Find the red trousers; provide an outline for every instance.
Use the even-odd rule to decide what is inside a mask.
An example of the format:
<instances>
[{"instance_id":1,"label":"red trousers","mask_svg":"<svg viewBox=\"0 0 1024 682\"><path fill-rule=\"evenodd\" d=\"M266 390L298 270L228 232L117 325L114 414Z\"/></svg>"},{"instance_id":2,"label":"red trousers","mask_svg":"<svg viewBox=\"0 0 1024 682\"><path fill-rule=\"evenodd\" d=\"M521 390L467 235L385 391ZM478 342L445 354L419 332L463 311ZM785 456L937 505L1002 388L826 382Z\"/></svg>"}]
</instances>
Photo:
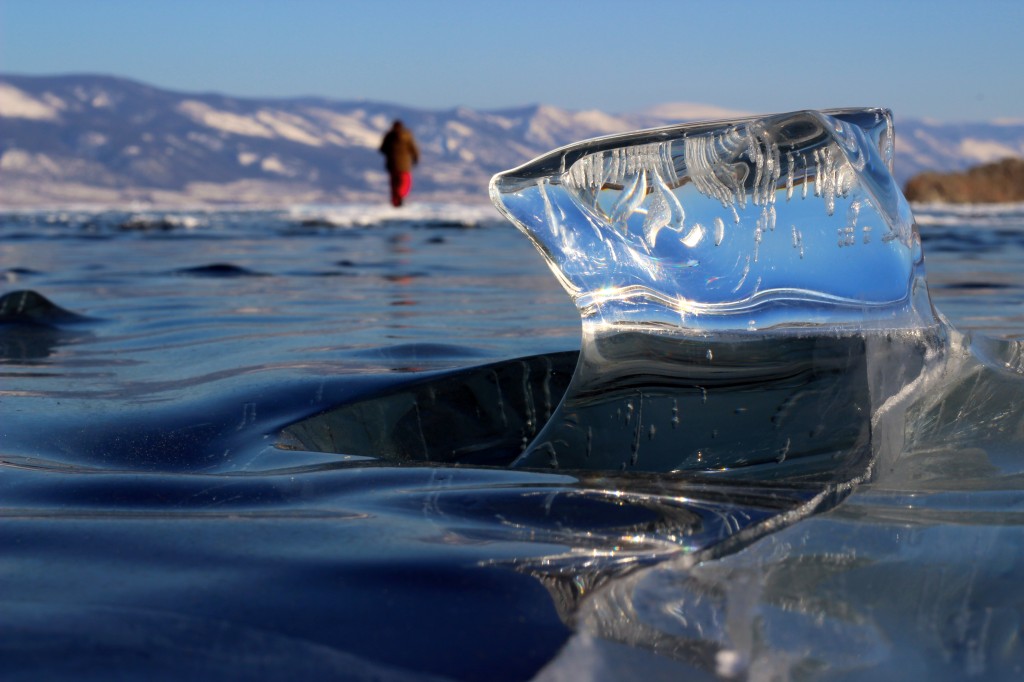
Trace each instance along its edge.
<instances>
[{"instance_id":1,"label":"red trousers","mask_svg":"<svg viewBox=\"0 0 1024 682\"><path fill-rule=\"evenodd\" d=\"M403 200L408 194L412 185L412 176L410 172L400 172L391 173L390 177L391 189L391 199L393 206L397 207L402 205Z\"/></svg>"}]
</instances>

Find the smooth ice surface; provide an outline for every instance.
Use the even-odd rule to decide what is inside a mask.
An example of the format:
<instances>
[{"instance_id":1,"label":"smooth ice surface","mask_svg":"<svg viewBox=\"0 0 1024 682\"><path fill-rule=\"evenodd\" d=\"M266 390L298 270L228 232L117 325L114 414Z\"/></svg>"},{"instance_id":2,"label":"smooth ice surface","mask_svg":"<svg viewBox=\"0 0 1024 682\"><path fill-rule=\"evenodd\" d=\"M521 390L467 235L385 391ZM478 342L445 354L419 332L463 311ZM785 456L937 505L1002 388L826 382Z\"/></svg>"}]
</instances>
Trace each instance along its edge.
<instances>
[{"instance_id":1,"label":"smooth ice surface","mask_svg":"<svg viewBox=\"0 0 1024 682\"><path fill-rule=\"evenodd\" d=\"M690 332L784 328L914 328L934 323L925 288L920 240L910 209L891 176L893 133L891 113L881 109L809 111L714 123L682 125L581 142L554 151L520 167L495 176L490 187L492 200L537 246L590 325L664 325Z\"/></svg>"}]
</instances>

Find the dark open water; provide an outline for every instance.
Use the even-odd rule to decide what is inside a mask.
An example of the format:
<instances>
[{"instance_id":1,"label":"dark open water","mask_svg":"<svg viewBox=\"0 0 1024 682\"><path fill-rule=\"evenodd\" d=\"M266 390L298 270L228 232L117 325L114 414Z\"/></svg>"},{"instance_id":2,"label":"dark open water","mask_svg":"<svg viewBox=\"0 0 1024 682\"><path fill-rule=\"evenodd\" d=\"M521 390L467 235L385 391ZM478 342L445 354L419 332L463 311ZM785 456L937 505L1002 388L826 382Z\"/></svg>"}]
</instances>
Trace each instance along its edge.
<instances>
[{"instance_id":1,"label":"dark open water","mask_svg":"<svg viewBox=\"0 0 1024 682\"><path fill-rule=\"evenodd\" d=\"M975 383L960 399L922 408L907 430L931 428L930 447L843 500L815 501L813 489L695 484L655 475L554 473L504 468L553 411L572 372L580 335L577 311L526 239L488 207L414 206L400 213L374 207L312 208L294 212L130 213L25 213L0 215L0 437L0 679L114 679L210 677L282 679L702 679L724 677L816 679L1019 679L1024 673L1024 453L1019 448L1023 395L1019 346L975 341L972 347L995 376L981 380L965 369L955 380ZM917 208L933 301L957 329L1007 340L1024 339L1024 208ZM935 432L950 445L937 451Z\"/></svg>"}]
</instances>

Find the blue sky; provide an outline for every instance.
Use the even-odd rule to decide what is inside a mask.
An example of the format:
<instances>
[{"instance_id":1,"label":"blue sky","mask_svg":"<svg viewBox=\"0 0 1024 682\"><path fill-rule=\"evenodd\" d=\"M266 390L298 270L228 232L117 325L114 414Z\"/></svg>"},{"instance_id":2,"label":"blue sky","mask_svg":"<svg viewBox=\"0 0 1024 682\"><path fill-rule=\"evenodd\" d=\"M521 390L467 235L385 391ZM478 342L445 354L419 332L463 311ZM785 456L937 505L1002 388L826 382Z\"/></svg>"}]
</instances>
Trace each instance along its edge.
<instances>
[{"instance_id":1,"label":"blue sky","mask_svg":"<svg viewBox=\"0 0 1024 682\"><path fill-rule=\"evenodd\" d=\"M752 112L847 106L886 106L903 115L949 121L1024 117L1024 1L882 1L781 0L706 2L678 0L517 0L500 4L489 0L246 0L0 0L0 72L26 74L102 73L128 77L173 90L252 96L318 95L336 99L370 99L435 109L461 105L486 110L541 102L575 110L634 111L667 102L695 102Z\"/></svg>"}]
</instances>

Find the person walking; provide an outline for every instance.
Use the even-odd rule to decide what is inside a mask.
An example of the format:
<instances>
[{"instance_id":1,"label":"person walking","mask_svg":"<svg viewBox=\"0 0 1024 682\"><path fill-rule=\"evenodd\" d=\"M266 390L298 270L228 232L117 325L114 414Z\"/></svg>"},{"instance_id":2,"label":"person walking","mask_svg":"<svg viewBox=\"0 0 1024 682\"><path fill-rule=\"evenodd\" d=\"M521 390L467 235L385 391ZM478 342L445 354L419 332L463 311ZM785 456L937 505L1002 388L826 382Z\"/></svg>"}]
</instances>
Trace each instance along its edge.
<instances>
[{"instance_id":1,"label":"person walking","mask_svg":"<svg viewBox=\"0 0 1024 682\"><path fill-rule=\"evenodd\" d=\"M412 167L418 163L419 157L419 151L412 133L400 120L395 120L392 127L384 137L379 150L386 158L385 166L390 176L391 198L393 206L398 207L402 205L404 199L409 193L412 183Z\"/></svg>"}]
</instances>

